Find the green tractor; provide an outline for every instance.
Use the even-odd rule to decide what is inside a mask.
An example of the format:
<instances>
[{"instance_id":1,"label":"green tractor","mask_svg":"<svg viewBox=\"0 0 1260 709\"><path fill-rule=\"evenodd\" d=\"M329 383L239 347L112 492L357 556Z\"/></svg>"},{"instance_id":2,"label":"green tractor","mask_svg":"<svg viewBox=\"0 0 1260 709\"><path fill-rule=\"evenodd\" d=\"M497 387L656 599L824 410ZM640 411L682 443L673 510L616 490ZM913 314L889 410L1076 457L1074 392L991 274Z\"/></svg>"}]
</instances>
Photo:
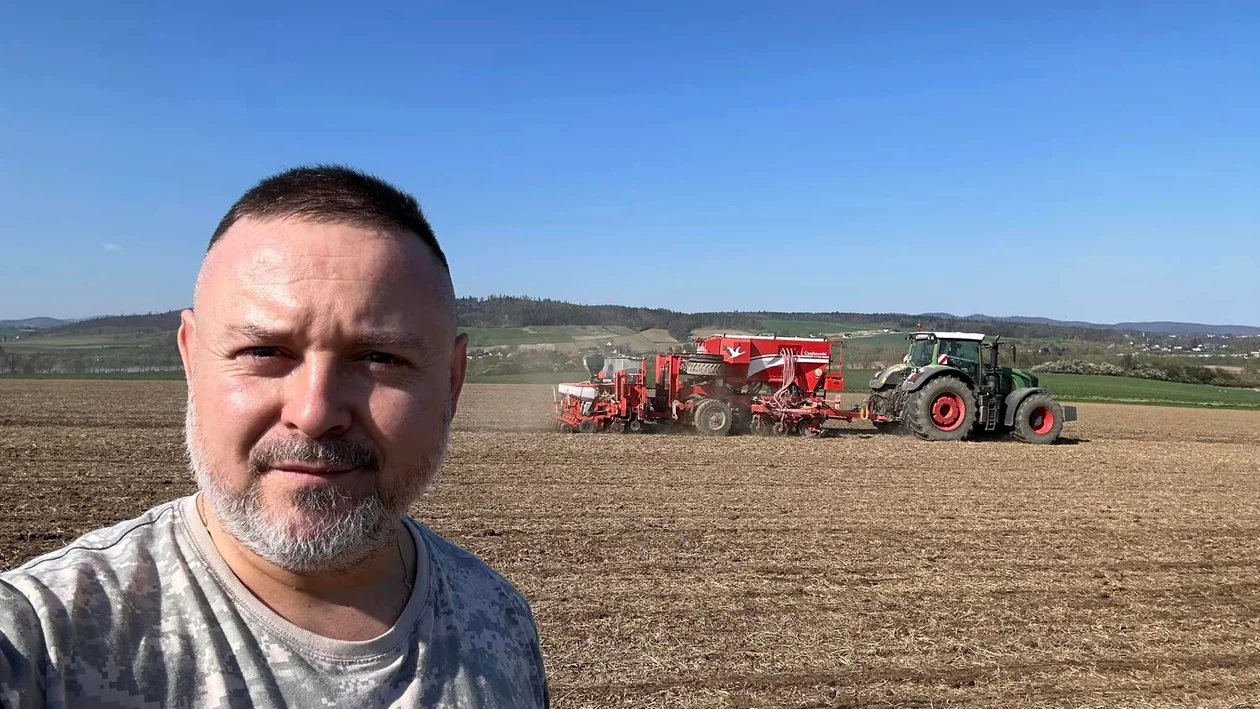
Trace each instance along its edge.
<instances>
[{"instance_id":1,"label":"green tractor","mask_svg":"<svg viewBox=\"0 0 1260 709\"><path fill-rule=\"evenodd\" d=\"M1014 350L1014 346L978 333L939 332L917 332L911 334L909 351L903 361L877 372L871 381L871 392L862 411L881 431L901 425L918 437L927 440L961 440L986 434L995 435L1009 432L1014 439L1029 443L1049 444L1058 440L1064 423L1078 419L1075 407L1063 406L1039 385L1037 377L1025 371L999 365L999 356L1002 349Z\"/></svg>"}]
</instances>

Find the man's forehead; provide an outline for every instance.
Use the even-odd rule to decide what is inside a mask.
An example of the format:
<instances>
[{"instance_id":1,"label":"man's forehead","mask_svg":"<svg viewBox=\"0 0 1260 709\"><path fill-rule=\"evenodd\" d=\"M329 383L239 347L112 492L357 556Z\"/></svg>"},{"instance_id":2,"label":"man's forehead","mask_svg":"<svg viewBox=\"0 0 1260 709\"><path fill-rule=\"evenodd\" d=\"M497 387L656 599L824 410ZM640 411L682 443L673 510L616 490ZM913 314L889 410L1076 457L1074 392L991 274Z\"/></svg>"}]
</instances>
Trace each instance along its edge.
<instances>
[{"instance_id":1,"label":"man's forehead","mask_svg":"<svg viewBox=\"0 0 1260 709\"><path fill-rule=\"evenodd\" d=\"M370 263L385 255L391 256L389 262L398 263L423 252L423 244L402 234L394 234L343 223L326 223L292 219L272 219L266 220L244 219L232 227L216 245L209 256L218 255L223 261L237 268L272 270L310 266L325 267L330 259L349 267Z\"/></svg>"},{"instance_id":2,"label":"man's forehead","mask_svg":"<svg viewBox=\"0 0 1260 709\"><path fill-rule=\"evenodd\" d=\"M229 230L207 255L198 280L198 291L263 287L309 279L335 281L359 281L366 284L390 282L435 291L438 296L450 287L448 279L425 244L410 233L392 233L345 223L328 223L289 218L277 219L242 219Z\"/></svg>"}]
</instances>

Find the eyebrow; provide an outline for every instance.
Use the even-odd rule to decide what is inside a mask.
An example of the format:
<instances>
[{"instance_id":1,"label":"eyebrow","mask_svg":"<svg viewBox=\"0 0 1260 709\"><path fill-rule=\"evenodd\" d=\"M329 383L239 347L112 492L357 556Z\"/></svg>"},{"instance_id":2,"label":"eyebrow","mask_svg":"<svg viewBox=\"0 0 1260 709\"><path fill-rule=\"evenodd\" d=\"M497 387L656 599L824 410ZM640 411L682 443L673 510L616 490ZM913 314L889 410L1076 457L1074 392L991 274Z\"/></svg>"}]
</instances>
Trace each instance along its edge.
<instances>
[{"instance_id":1,"label":"eyebrow","mask_svg":"<svg viewBox=\"0 0 1260 709\"><path fill-rule=\"evenodd\" d=\"M353 340L356 347L377 348L393 348L421 352L428 352L428 342L424 337L408 333L385 331L369 331L357 334ZM231 335L238 335L253 341L275 342L288 339L292 336L286 331L272 329L254 324L230 324L225 326L226 332Z\"/></svg>"},{"instance_id":2,"label":"eyebrow","mask_svg":"<svg viewBox=\"0 0 1260 709\"><path fill-rule=\"evenodd\" d=\"M355 338L355 342L359 347L393 348L422 352L428 350L428 341L423 337L407 333L383 332L369 332L361 334Z\"/></svg>"},{"instance_id":3,"label":"eyebrow","mask_svg":"<svg viewBox=\"0 0 1260 709\"><path fill-rule=\"evenodd\" d=\"M253 340L272 340L283 339L284 335L281 331L272 330L262 326L251 324L229 324L224 327L226 334L233 335L238 335Z\"/></svg>"}]
</instances>

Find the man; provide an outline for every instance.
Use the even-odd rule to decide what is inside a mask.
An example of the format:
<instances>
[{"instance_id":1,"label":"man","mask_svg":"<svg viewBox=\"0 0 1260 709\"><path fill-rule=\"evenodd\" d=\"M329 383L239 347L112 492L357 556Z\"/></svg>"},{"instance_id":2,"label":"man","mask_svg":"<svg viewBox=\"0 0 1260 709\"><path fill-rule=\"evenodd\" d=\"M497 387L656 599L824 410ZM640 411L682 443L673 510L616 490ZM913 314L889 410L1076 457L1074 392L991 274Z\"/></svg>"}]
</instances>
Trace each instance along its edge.
<instances>
[{"instance_id":1,"label":"man","mask_svg":"<svg viewBox=\"0 0 1260 709\"><path fill-rule=\"evenodd\" d=\"M0 576L0 706L299 706L539 707L550 702L537 632L529 606L513 586L483 563L406 516L406 512L433 479L442 460L465 374L467 337L456 333L454 294L446 259L414 199L376 178L338 167L299 168L264 180L239 199L216 229L198 277L192 311L184 311L177 341L189 384L185 444L200 492L95 533Z\"/></svg>"}]
</instances>

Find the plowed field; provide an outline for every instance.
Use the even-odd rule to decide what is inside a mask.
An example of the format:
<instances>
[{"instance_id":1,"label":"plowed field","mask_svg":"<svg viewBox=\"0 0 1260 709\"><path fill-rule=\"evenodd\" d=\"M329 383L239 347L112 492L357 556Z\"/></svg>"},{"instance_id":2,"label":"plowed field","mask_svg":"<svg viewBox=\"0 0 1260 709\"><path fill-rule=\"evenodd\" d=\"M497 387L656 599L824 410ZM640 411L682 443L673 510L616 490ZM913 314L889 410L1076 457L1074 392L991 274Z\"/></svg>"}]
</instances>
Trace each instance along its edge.
<instances>
[{"instance_id":1,"label":"plowed field","mask_svg":"<svg viewBox=\"0 0 1260 709\"><path fill-rule=\"evenodd\" d=\"M556 707L1156 707L1260 707L1260 413L1085 405L1066 445L1038 447L1002 442L929 444L853 426L825 439L702 438L682 435L567 436L538 430L551 394L545 386L472 386L467 390L445 472L413 513L433 528L480 554L528 594L540 622ZM178 382L5 381L0 386L0 569L193 489L180 448L184 387Z\"/></svg>"}]
</instances>

